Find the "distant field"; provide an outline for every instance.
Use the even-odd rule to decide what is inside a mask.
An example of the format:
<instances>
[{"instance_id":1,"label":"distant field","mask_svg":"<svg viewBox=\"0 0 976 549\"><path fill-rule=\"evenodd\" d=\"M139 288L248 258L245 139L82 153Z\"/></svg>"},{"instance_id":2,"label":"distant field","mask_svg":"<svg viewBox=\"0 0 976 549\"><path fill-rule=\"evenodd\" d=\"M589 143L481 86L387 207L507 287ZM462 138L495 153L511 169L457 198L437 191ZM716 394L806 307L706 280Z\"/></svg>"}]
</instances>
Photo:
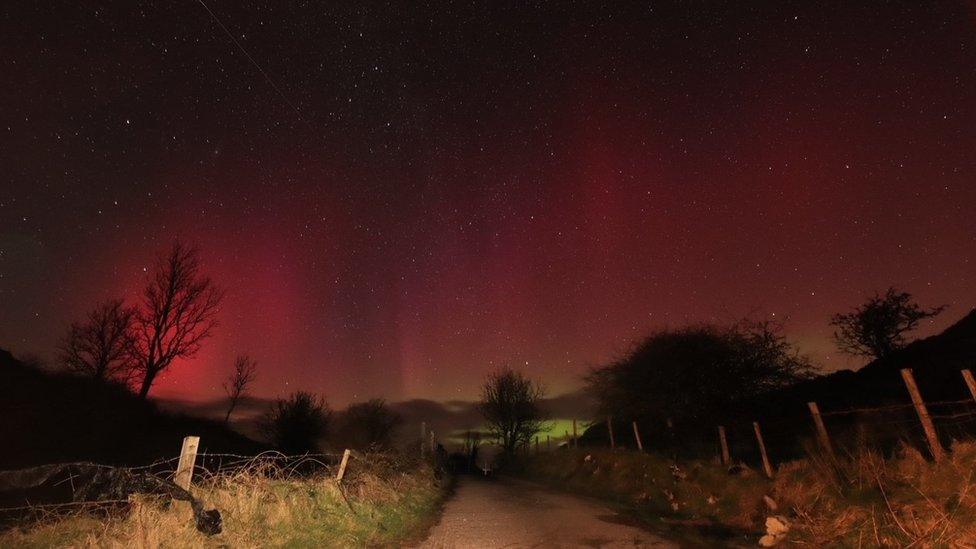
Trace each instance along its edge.
<instances>
[{"instance_id":1,"label":"distant field","mask_svg":"<svg viewBox=\"0 0 976 549\"><path fill-rule=\"evenodd\" d=\"M544 441L547 435L551 437L553 441L560 440L565 440L572 437L572 418L566 419L561 418L552 420L548 423L548 429L540 433L540 441ZM586 422L581 420L577 420L577 435L580 436L592 423Z\"/></svg>"},{"instance_id":2,"label":"distant field","mask_svg":"<svg viewBox=\"0 0 976 549\"><path fill-rule=\"evenodd\" d=\"M545 429L538 434L540 444L544 444L548 435L553 444L567 440L572 437L572 418L555 418L547 421ZM458 430L451 433L444 442L450 450L464 445L469 430ZM592 423L579 420L577 420L577 435L580 436ZM482 445L491 442L485 433L487 433L487 425L480 425L476 430L482 433Z\"/></svg>"}]
</instances>

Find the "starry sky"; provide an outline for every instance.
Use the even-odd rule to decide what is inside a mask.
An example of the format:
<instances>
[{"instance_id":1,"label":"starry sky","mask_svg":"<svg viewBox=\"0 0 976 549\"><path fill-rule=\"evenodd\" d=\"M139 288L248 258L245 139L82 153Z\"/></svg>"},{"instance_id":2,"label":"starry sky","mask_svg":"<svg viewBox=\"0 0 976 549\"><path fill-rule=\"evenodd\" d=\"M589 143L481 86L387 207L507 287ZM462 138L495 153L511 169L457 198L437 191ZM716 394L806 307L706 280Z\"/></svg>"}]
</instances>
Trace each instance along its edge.
<instances>
[{"instance_id":1,"label":"starry sky","mask_svg":"<svg viewBox=\"0 0 976 549\"><path fill-rule=\"evenodd\" d=\"M630 342L657 327L752 317L781 319L790 338L827 370L860 364L834 352L828 318L893 283L915 294L924 305L950 304L949 310L919 333L937 332L976 304L976 2L606 2L260 2L229 0L146 2L14 2L0 6L0 347L50 360L69 322L104 298L135 298L153 258L178 237L201 247L206 271L227 290L218 330L194 361L176 364L154 389L157 395L202 399L216 396L236 353L250 353L260 364L256 394L274 397L300 388L325 393L335 404L366 398L472 398L484 374L503 364L517 365L556 393L579 387L581 373L627 349Z\"/></svg>"}]
</instances>

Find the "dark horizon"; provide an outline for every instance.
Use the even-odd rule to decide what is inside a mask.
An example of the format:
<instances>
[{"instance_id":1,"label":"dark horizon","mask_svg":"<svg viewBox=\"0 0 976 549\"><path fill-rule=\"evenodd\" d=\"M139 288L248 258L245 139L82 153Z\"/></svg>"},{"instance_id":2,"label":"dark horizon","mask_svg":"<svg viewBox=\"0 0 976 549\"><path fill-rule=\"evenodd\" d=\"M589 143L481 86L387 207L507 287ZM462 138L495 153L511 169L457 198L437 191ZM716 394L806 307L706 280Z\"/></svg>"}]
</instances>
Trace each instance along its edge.
<instances>
[{"instance_id":1,"label":"dark horizon","mask_svg":"<svg viewBox=\"0 0 976 549\"><path fill-rule=\"evenodd\" d=\"M939 332L976 305L976 184L976 3L840 5L828 9L799 2L698 7L630 6L415 7L405 10L344 6L256 6L211 0L207 4L220 23L197 1L171 5L47 6L19 1L0 9L0 55L8 84L0 93L5 116L0 128L0 303L0 347L49 361L69 324L105 298L135 299L154 258L177 238L200 247L204 271L228 292L218 315L220 325L194 360L176 364L152 389L155 398L215 399L237 353L249 353L261 367L254 394L272 398L302 389L322 393L338 405L370 397L473 400L485 373L510 363L560 394L573 390L589 367L605 363L654 328L752 318L783 320L790 339L827 371L863 364L835 351L829 317L894 284L925 305L950 308L914 333L919 338Z\"/></svg>"}]
</instances>

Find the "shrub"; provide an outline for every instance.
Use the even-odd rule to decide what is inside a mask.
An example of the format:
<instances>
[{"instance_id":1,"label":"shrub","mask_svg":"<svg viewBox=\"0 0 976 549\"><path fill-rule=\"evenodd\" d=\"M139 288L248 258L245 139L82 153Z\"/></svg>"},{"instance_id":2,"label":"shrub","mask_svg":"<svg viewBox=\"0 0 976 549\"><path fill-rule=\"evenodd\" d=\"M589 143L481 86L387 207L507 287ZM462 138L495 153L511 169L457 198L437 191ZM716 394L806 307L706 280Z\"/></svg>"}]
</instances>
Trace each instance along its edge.
<instances>
[{"instance_id":1,"label":"shrub","mask_svg":"<svg viewBox=\"0 0 976 549\"><path fill-rule=\"evenodd\" d=\"M283 453L290 454L316 453L320 451L319 442L327 436L332 413L325 400L308 392L300 391L291 395L287 400L278 399L265 418L263 428L271 443Z\"/></svg>"}]
</instances>

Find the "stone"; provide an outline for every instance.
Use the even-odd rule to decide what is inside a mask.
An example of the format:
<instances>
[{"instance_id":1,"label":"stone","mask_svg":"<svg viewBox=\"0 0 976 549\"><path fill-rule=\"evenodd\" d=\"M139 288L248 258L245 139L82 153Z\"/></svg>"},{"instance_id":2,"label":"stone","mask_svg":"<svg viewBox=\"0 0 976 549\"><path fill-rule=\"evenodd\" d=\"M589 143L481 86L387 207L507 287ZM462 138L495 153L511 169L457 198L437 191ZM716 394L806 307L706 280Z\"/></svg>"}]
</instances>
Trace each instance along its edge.
<instances>
[{"instance_id":1,"label":"stone","mask_svg":"<svg viewBox=\"0 0 976 549\"><path fill-rule=\"evenodd\" d=\"M790 529L788 524L784 518L779 516L771 516L766 518L766 525L767 533L774 536L784 536Z\"/></svg>"}]
</instances>

